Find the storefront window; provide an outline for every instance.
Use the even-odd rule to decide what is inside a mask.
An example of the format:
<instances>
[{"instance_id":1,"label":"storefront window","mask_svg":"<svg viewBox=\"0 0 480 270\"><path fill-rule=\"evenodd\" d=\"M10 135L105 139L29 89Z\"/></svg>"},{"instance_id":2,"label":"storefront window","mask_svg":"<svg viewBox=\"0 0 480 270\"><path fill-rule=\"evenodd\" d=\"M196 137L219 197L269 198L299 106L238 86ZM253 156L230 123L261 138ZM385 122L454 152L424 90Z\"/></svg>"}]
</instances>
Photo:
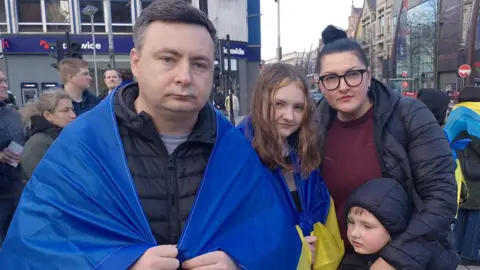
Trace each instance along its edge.
<instances>
[{"instance_id":1,"label":"storefront window","mask_svg":"<svg viewBox=\"0 0 480 270\"><path fill-rule=\"evenodd\" d=\"M87 6L93 6L99 9L98 10L95 15L94 13L93 19L94 19L95 32L106 32L105 28L103 1L101 0L81 0L79 5L80 7L80 13ZM92 32L91 27L91 17L83 14L82 13L80 17L81 21L81 32L90 33Z\"/></svg>"},{"instance_id":2,"label":"storefront window","mask_svg":"<svg viewBox=\"0 0 480 270\"><path fill-rule=\"evenodd\" d=\"M111 0L112 27L112 31L115 32L127 33L131 33L133 25L132 20L133 5L131 4L129 0Z\"/></svg>"},{"instance_id":3,"label":"storefront window","mask_svg":"<svg viewBox=\"0 0 480 270\"><path fill-rule=\"evenodd\" d=\"M6 5L5 0L1 0L0 3L0 33L4 33L8 32L6 10Z\"/></svg>"}]
</instances>

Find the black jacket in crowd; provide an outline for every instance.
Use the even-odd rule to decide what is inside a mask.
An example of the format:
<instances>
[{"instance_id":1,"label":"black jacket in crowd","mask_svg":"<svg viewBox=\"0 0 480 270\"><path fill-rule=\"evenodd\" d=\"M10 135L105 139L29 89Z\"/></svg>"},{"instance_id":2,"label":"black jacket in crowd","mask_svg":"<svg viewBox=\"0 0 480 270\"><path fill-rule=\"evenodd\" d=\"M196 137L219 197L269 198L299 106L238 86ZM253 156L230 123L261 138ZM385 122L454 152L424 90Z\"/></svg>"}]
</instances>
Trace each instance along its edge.
<instances>
[{"instance_id":1,"label":"black jacket in crowd","mask_svg":"<svg viewBox=\"0 0 480 270\"><path fill-rule=\"evenodd\" d=\"M208 104L201 110L196 124L186 142L182 143L173 153L169 155L149 115L143 112L137 114L133 104L139 93L138 84L132 83L116 92L114 98L114 110L130 171L134 180L139 198L153 234L159 245L170 244L177 244L203 178L204 173L216 139L216 115L212 106Z\"/></svg>"},{"instance_id":2,"label":"black jacket in crowd","mask_svg":"<svg viewBox=\"0 0 480 270\"><path fill-rule=\"evenodd\" d=\"M405 187L415 207L405 232L396 237L380 252L380 256L391 265L397 269L426 269L428 264L438 252L430 250L429 243L437 240L449 254L455 253L451 240L451 226L457 210L457 189L454 174L454 162L450 146L443 131L433 115L423 103L415 99L403 97L373 78L369 94L373 101L375 121L375 144L380 158L383 177L395 179ZM317 111L321 137L324 138L332 119L337 115L324 99L320 104Z\"/></svg>"},{"instance_id":3,"label":"black jacket in crowd","mask_svg":"<svg viewBox=\"0 0 480 270\"><path fill-rule=\"evenodd\" d=\"M30 128L26 130L27 139L21 157L21 161L22 167L26 180L29 180L38 164L41 160L51 145L54 141L59 135L62 129L62 128L53 126L46 118L41 115L36 115L31 118L31 123Z\"/></svg>"}]
</instances>

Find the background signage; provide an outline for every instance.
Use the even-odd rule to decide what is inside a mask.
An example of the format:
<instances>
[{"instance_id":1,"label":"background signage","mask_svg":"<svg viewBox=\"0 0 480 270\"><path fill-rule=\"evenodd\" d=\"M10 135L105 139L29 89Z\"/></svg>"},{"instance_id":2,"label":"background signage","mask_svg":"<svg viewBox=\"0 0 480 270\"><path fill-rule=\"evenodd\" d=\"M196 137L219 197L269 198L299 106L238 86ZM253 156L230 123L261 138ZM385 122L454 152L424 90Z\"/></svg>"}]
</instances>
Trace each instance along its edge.
<instances>
[{"instance_id":1,"label":"background signage","mask_svg":"<svg viewBox=\"0 0 480 270\"><path fill-rule=\"evenodd\" d=\"M64 40L66 35L46 35L2 35L2 42L9 45L7 46L3 46L3 54L43 54L47 55L55 51L49 45L55 45L56 40ZM82 51L83 54L92 54L95 46L97 54L108 54L108 36L99 34L95 36L95 45L92 41L91 35L70 35L72 41L81 43ZM249 47L248 43L237 41L230 41L230 52L232 58L247 59L250 61L260 61L260 46L256 47ZM129 54L131 50L134 46L132 36L130 35L113 35L114 51L117 54ZM221 51L227 56L227 48L224 40L222 40L222 47ZM66 44L63 44L65 49Z\"/></svg>"},{"instance_id":2,"label":"background signage","mask_svg":"<svg viewBox=\"0 0 480 270\"><path fill-rule=\"evenodd\" d=\"M242 59L247 58L248 54L248 44L243 42L230 41L230 53L232 58L240 58ZM228 52L227 46L225 40L221 40L222 47L222 51L226 59Z\"/></svg>"},{"instance_id":3,"label":"background signage","mask_svg":"<svg viewBox=\"0 0 480 270\"><path fill-rule=\"evenodd\" d=\"M3 48L4 54L19 54L23 53L44 54L48 54L54 51L47 44L55 44L56 40L65 40L65 35L3 35L4 42L8 42L8 47ZM71 35L71 41L75 41L81 43L82 51L85 54L92 54L94 45L98 54L108 54L108 39L107 35L95 35L95 45L92 41L91 35ZM125 35L118 35L113 38L115 54L129 54L133 46L133 40L131 35L123 36Z\"/></svg>"}]
</instances>

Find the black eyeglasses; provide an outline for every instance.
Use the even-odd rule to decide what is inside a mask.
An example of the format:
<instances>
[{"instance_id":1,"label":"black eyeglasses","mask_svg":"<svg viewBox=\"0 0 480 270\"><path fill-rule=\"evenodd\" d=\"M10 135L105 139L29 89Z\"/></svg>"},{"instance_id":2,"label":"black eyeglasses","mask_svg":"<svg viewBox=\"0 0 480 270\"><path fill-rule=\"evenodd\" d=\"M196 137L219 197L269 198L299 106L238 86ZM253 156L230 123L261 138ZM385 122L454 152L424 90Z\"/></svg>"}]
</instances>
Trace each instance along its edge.
<instances>
[{"instance_id":1,"label":"black eyeglasses","mask_svg":"<svg viewBox=\"0 0 480 270\"><path fill-rule=\"evenodd\" d=\"M359 85L363 82L363 74L368 71L366 70L368 69L360 69L356 70L351 70L347 71L344 75L330 74L324 75L319 77L319 81L321 81L325 89L329 91L333 91L339 87L341 78L343 78L346 84L351 87L355 87Z\"/></svg>"}]
</instances>

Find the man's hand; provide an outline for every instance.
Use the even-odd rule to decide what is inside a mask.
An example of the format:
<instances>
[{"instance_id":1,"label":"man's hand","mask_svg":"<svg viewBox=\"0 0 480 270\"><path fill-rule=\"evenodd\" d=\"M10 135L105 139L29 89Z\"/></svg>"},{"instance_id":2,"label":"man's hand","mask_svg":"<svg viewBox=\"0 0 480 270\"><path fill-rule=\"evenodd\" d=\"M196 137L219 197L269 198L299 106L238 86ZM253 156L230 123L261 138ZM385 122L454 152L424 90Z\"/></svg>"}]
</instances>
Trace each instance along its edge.
<instances>
[{"instance_id":1,"label":"man's hand","mask_svg":"<svg viewBox=\"0 0 480 270\"><path fill-rule=\"evenodd\" d=\"M140 258L129 270L175 270L179 268L179 262L176 258L178 251L175 245L162 245L148 249Z\"/></svg>"},{"instance_id":2,"label":"man's hand","mask_svg":"<svg viewBox=\"0 0 480 270\"><path fill-rule=\"evenodd\" d=\"M380 258L375 261L375 262L370 268L370 270L397 270L385 261L381 258Z\"/></svg>"},{"instance_id":3,"label":"man's hand","mask_svg":"<svg viewBox=\"0 0 480 270\"><path fill-rule=\"evenodd\" d=\"M5 163L16 163L20 162L20 155L17 154L13 152L6 148L4 150L0 152L0 162Z\"/></svg>"},{"instance_id":4,"label":"man's hand","mask_svg":"<svg viewBox=\"0 0 480 270\"><path fill-rule=\"evenodd\" d=\"M182 264L182 268L186 270L233 270L240 269L227 254L222 251L217 251L209 253L194 258L190 260L186 261Z\"/></svg>"},{"instance_id":5,"label":"man's hand","mask_svg":"<svg viewBox=\"0 0 480 270\"><path fill-rule=\"evenodd\" d=\"M305 236L305 241L309 246L312 256L312 265L314 264L315 260L316 248L316 244L317 238L314 236L307 236L306 238Z\"/></svg>"}]
</instances>

